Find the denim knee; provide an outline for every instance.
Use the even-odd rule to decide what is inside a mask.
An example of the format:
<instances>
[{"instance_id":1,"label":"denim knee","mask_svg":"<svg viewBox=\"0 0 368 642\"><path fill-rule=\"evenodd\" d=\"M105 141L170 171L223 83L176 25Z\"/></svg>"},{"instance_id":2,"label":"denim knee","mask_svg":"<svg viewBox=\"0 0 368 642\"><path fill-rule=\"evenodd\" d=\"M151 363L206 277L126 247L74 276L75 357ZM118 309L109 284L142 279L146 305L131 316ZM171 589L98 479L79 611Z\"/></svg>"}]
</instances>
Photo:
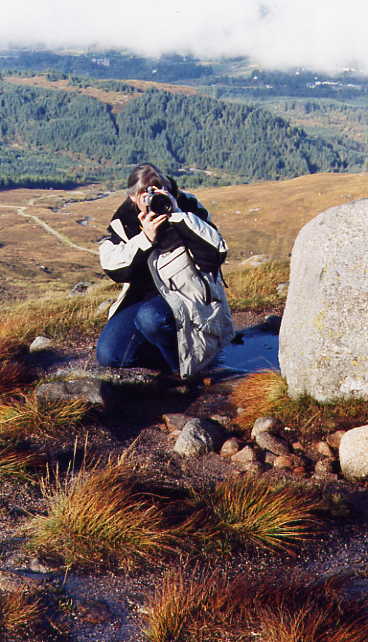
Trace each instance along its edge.
<instances>
[{"instance_id":1,"label":"denim knee","mask_svg":"<svg viewBox=\"0 0 368 642\"><path fill-rule=\"evenodd\" d=\"M112 367L116 366L116 353L106 340L99 340L96 347L96 357L98 362L101 366L108 367Z\"/></svg>"},{"instance_id":2,"label":"denim knee","mask_svg":"<svg viewBox=\"0 0 368 642\"><path fill-rule=\"evenodd\" d=\"M175 329L175 325L173 316L170 310L159 310L152 306L143 304L138 311L135 320L135 326L147 339L154 338L164 329Z\"/></svg>"}]
</instances>

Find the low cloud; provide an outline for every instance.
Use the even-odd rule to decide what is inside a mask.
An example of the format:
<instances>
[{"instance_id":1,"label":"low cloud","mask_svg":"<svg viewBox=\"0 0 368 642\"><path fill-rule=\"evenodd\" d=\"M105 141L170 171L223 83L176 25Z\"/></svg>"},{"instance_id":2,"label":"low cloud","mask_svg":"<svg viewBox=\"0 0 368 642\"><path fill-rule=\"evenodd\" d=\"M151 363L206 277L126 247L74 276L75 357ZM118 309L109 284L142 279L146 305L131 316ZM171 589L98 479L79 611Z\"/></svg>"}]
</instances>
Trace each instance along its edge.
<instances>
[{"instance_id":1,"label":"low cloud","mask_svg":"<svg viewBox=\"0 0 368 642\"><path fill-rule=\"evenodd\" d=\"M227 0L220 4L207 0L189 0L179 2L175 0L139 0L135 3L127 3L122 0L107 0L100 2L93 0L28 0L2 0L0 10L0 47L5 48L11 45L62 47L128 48L138 53L155 56L171 52L186 54L190 53L207 58L223 56L250 56L254 61L273 68L308 67L320 70L333 71L348 65L355 65L368 72L368 40L366 36L368 5L362 0L351 0L349 4L337 0L271 0Z\"/></svg>"}]
</instances>

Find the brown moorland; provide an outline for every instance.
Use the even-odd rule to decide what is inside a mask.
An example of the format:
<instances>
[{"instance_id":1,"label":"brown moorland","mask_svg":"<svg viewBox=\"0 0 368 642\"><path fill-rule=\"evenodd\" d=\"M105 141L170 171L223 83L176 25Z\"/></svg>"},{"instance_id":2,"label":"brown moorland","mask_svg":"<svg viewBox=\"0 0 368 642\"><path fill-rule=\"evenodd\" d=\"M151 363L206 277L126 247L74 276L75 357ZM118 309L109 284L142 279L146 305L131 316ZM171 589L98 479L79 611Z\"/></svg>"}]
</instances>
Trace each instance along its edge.
<instances>
[{"instance_id":1,"label":"brown moorland","mask_svg":"<svg viewBox=\"0 0 368 642\"><path fill-rule=\"evenodd\" d=\"M79 87L71 84L68 79L64 79L53 81L48 80L46 73L31 77L6 76L5 80L14 84L77 93L95 98L104 103L111 105L114 112L120 112L129 101L137 98L137 93L128 93L113 91L91 86L87 87ZM153 81L133 80L122 80L118 81L135 87L143 92L153 88L172 93L176 93L188 95L194 95L198 93L195 88L187 86L179 86L168 83L161 83Z\"/></svg>"},{"instance_id":2,"label":"brown moorland","mask_svg":"<svg viewBox=\"0 0 368 642\"><path fill-rule=\"evenodd\" d=\"M81 280L95 282L103 276L98 263L98 241L105 233L110 218L125 197L125 191L104 192L102 185L92 185L72 190L15 189L0 192L0 273L2 278L1 291L3 297L16 296L29 296L29 284L33 295L46 290L62 291ZM228 263L225 267L225 274L232 271L253 254L265 254L277 259L287 260L298 231L306 222L325 209L354 200L368 197L367 174L329 174L325 173L305 176L283 181L198 189L196 194L212 214L214 220L226 238L230 249Z\"/></svg>"}]
</instances>

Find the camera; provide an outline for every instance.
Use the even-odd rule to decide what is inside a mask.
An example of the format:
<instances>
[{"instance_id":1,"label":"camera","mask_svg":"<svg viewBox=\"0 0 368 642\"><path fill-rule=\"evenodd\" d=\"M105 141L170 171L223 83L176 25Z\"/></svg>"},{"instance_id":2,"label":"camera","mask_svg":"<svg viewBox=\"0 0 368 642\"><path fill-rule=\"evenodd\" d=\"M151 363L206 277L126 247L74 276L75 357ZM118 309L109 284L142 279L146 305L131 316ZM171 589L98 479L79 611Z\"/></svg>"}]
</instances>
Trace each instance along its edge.
<instances>
[{"instance_id":1,"label":"camera","mask_svg":"<svg viewBox=\"0 0 368 642\"><path fill-rule=\"evenodd\" d=\"M145 203L151 211L158 215L166 214L169 215L173 212L173 206L170 198L166 195L161 193L157 193L150 185L147 189L147 194L144 199Z\"/></svg>"}]
</instances>

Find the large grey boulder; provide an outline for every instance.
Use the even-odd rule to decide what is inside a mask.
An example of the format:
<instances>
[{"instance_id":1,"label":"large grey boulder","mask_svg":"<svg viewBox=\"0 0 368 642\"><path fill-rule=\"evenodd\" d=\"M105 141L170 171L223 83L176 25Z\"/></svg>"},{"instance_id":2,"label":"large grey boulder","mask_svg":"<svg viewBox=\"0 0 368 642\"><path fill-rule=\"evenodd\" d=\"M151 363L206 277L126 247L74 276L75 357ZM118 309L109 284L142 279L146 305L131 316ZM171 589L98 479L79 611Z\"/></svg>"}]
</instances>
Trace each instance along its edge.
<instances>
[{"instance_id":1,"label":"large grey boulder","mask_svg":"<svg viewBox=\"0 0 368 642\"><path fill-rule=\"evenodd\" d=\"M302 228L296 240L292 253L290 283L284 316L281 324L279 358L282 375L286 378L290 396L294 398L306 393L320 401L352 396L368 398L368 200L364 199L330 209L319 215Z\"/></svg>"},{"instance_id":2,"label":"large grey boulder","mask_svg":"<svg viewBox=\"0 0 368 642\"><path fill-rule=\"evenodd\" d=\"M342 437L339 449L340 466L343 474L346 479L353 481L364 480L368 479L368 426L360 426L347 431Z\"/></svg>"}]
</instances>

